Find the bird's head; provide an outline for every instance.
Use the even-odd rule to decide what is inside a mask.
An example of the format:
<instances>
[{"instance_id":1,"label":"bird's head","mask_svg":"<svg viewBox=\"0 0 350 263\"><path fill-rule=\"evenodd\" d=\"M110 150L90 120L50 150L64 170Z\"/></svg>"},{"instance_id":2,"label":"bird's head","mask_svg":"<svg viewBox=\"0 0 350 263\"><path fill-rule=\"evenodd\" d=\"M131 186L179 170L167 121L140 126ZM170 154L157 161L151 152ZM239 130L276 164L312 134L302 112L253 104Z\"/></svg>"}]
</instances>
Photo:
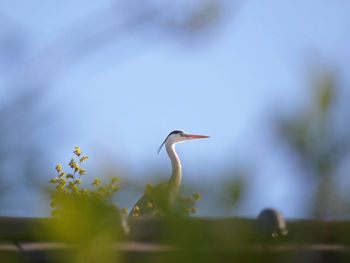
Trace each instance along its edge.
<instances>
[{"instance_id":1,"label":"bird's head","mask_svg":"<svg viewBox=\"0 0 350 263\"><path fill-rule=\"evenodd\" d=\"M210 138L209 136L201 135L197 135L186 133L185 131L179 130L174 130L169 134L161 145L158 150L158 154L164 144L169 145L174 145L174 144L190 140L198 139L203 138Z\"/></svg>"}]
</instances>

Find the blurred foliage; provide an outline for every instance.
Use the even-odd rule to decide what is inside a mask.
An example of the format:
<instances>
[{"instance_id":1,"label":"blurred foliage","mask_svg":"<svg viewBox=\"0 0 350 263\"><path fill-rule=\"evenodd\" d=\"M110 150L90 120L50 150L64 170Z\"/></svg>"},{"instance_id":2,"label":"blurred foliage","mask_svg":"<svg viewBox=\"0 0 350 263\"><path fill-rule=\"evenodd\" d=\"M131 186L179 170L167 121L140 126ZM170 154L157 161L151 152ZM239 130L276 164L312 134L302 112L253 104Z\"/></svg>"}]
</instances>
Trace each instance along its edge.
<instances>
[{"instance_id":1,"label":"blurred foliage","mask_svg":"<svg viewBox=\"0 0 350 263\"><path fill-rule=\"evenodd\" d=\"M344 130L349 127L349 123L343 123L341 129L341 134L337 125L337 114L335 114L339 88L336 83L334 74L330 72L325 72L317 78L312 87L311 100L306 109L302 109L298 114L290 118L284 118L278 121L278 126L279 134L296 156L304 175L311 187L314 182L316 186L313 204L311 208L312 216L321 219L345 217L349 211L348 196L341 193L338 188L336 182L339 169L349 149L349 133Z\"/></svg>"},{"instance_id":2,"label":"blurred foliage","mask_svg":"<svg viewBox=\"0 0 350 263\"><path fill-rule=\"evenodd\" d=\"M74 248L68 256L64 254L62 260L65 262L116 262L117 253L112 253L110 246L111 242L118 240L129 231L125 216L128 212L127 209L121 209L116 205L112 203L112 197L120 189L118 176L111 179L108 185L102 187L100 178L95 178L91 184L93 188L90 189L83 187L83 179L86 175L86 170L82 167L84 162L89 158L76 146L74 153L77 159L72 158L69 164L71 171L70 173L64 171L62 165L56 165L57 176L49 181L56 185L56 189L51 195L52 198L51 205L54 209L52 213L55 218L54 224L47 224L45 234L40 234L51 240L63 241L69 244Z\"/></svg>"},{"instance_id":3,"label":"blurred foliage","mask_svg":"<svg viewBox=\"0 0 350 263\"><path fill-rule=\"evenodd\" d=\"M79 210L79 204L82 203L91 198L94 202L100 200L101 203L111 203L113 195L120 190L120 186L116 184L120 181L119 177L113 177L107 186L100 186L101 181L99 178L95 178L91 184L95 189L89 189L80 186L83 184L82 177L86 175L86 170L82 168L83 163L89 158L83 155L79 147L75 147L74 153L78 159L78 163L73 157L69 163L71 173L66 173L63 169L61 164L56 165L57 177L51 179L50 182L56 185L56 191L51 196L52 198L51 207L55 208L52 213L53 216L62 216L62 213L67 213L67 211L75 210ZM126 208L121 210L127 214ZM74 205L76 201L78 205Z\"/></svg>"},{"instance_id":4,"label":"blurred foliage","mask_svg":"<svg viewBox=\"0 0 350 263\"><path fill-rule=\"evenodd\" d=\"M247 188L248 180L250 173L249 171L242 167L237 167L232 169L228 174L220 183L218 187L220 190L220 195L218 198L217 205L222 207L225 211L225 215L228 216L237 211L242 200L247 192Z\"/></svg>"},{"instance_id":5,"label":"blurred foliage","mask_svg":"<svg viewBox=\"0 0 350 263\"><path fill-rule=\"evenodd\" d=\"M168 198L168 194L170 190L168 183L163 183L153 187L151 183L147 183L145 193L133 208L129 216L137 217L142 216L156 216L173 215L184 216L192 214L196 214L198 210L195 207L195 203L201 199L200 193L196 193L188 197L178 195L174 201L174 203L170 204Z\"/></svg>"},{"instance_id":6,"label":"blurred foliage","mask_svg":"<svg viewBox=\"0 0 350 263\"><path fill-rule=\"evenodd\" d=\"M60 258L64 262L116 262L118 255L110 250L111 243L121 240L128 228L127 224L120 210L114 206L110 205L106 205L105 201L96 195L89 196L85 195L79 196L60 196L61 211L50 224L44 225L44 233L37 233L39 240L43 238L57 242L63 242L71 249L66 253L57 253L56 257Z\"/></svg>"}]
</instances>

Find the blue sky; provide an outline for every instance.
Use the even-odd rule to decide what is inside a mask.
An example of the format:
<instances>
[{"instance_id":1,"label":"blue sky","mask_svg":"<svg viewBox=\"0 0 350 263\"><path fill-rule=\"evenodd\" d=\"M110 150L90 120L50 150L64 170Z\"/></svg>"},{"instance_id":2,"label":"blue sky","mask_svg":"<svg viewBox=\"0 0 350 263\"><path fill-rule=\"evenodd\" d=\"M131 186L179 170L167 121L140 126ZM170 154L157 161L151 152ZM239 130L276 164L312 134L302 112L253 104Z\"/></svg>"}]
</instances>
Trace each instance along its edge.
<instances>
[{"instance_id":1,"label":"blue sky","mask_svg":"<svg viewBox=\"0 0 350 263\"><path fill-rule=\"evenodd\" d=\"M187 180L216 181L215 172L222 167L244 160L251 161L257 172L253 185L255 195L248 199L243 214L253 215L266 206L278 207L289 217L297 217L303 214L298 205L310 194L306 186L301 186L292 178L295 171L271 134L270 122L275 113L289 112L306 103L308 80L307 72L315 61L337 67L342 74L349 68L350 24L349 14L350 5L349 1L292 1L267 0L263 1L244 1L237 11L229 10L228 15L215 33L202 36L200 43L186 43L172 38L164 39L134 35L109 45L63 70L55 81L45 103L60 106L56 116L59 120L54 128L63 130L44 139L48 149L52 149L52 164L67 161L74 145L79 145L90 155L90 164L107 152L111 159L119 160L136 175L146 169L157 167L170 168L165 151L157 156L156 150L167 134L174 129L182 129L190 132L211 135L211 140L190 142L176 147L183 163L186 184L186 172L193 177ZM28 1L20 2L11 0L0 3L0 13L21 29L31 49L30 59L86 17L110 5L112 1L82 1L56 2ZM144 182L147 178L139 178Z\"/></svg>"}]
</instances>

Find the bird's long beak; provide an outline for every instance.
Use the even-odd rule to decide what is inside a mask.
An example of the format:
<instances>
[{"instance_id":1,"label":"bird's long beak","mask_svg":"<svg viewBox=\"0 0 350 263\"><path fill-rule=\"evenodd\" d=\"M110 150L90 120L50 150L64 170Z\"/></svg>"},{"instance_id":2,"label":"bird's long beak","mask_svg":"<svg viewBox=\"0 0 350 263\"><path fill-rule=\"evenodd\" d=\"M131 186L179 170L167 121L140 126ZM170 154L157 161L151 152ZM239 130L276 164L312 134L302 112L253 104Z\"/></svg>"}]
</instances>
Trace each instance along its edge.
<instances>
[{"instance_id":1,"label":"bird's long beak","mask_svg":"<svg viewBox=\"0 0 350 263\"><path fill-rule=\"evenodd\" d=\"M189 139L195 139L206 138L210 138L210 136L200 135L188 134L185 136Z\"/></svg>"}]
</instances>

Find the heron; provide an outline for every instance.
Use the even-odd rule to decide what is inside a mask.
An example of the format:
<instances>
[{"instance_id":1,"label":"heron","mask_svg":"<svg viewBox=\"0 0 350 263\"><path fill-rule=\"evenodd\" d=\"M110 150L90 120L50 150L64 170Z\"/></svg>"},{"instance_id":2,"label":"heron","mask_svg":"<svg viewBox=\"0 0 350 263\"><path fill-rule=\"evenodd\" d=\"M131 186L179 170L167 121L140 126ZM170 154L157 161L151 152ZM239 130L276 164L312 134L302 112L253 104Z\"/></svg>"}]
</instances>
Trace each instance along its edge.
<instances>
[{"instance_id":1,"label":"heron","mask_svg":"<svg viewBox=\"0 0 350 263\"><path fill-rule=\"evenodd\" d=\"M146 190L144 194L138 201L134 206L129 215L129 217L145 216L149 216L167 213L170 212L173 205L176 199L177 194L181 184L182 176L182 168L180 160L175 150L175 144L191 140L199 139L204 138L211 138L205 135L200 135L190 134L184 131L180 130L174 130L167 136L163 143L159 146L158 152L159 154L164 144L171 162L172 168L172 173L168 182L160 184L154 187L149 184L147 184Z\"/></svg>"}]
</instances>

